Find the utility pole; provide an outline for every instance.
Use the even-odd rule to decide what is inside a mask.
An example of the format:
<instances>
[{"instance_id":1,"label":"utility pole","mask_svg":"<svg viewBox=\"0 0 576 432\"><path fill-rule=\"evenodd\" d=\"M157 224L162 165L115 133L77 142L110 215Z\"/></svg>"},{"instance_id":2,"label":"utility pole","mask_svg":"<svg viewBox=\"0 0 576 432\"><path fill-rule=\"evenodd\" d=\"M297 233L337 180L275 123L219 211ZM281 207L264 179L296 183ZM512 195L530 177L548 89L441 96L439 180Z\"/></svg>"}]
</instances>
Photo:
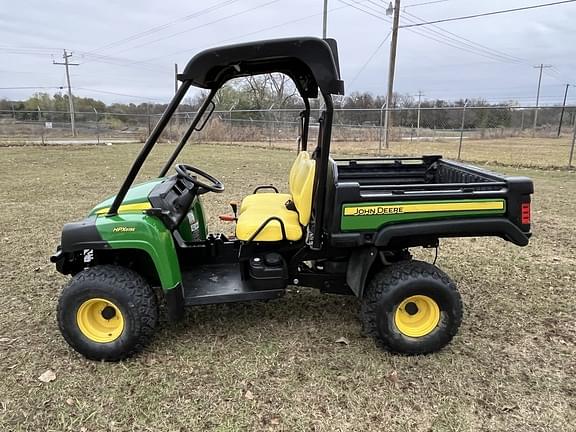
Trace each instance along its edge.
<instances>
[{"instance_id":1,"label":"utility pole","mask_svg":"<svg viewBox=\"0 0 576 432\"><path fill-rule=\"evenodd\" d=\"M559 123L558 131L557 132L557 136L560 137L564 114L568 91L570 84L566 84L565 90L562 107Z\"/></svg>"},{"instance_id":2,"label":"utility pole","mask_svg":"<svg viewBox=\"0 0 576 432\"><path fill-rule=\"evenodd\" d=\"M151 120L149 107L149 103L146 103L146 113L147 119L148 135L152 134L151 133Z\"/></svg>"},{"instance_id":3,"label":"utility pole","mask_svg":"<svg viewBox=\"0 0 576 432\"><path fill-rule=\"evenodd\" d=\"M389 64L388 81L386 104L386 109L384 121L385 148L389 149L389 128L391 104L393 95L393 89L396 55L398 34L400 7L400 0L395 0L393 11L393 24L391 44ZM391 2L386 14L388 15L390 10Z\"/></svg>"},{"instance_id":4,"label":"utility pole","mask_svg":"<svg viewBox=\"0 0 576 432\"><path fill-rule=\"evenodd\" d=\"M76 136L75 121L75 113L74 108L73 97L71 87L70 77L69 70L69 66L78 66L78 63L70 63L68 59L74 54L68 53L64 48L63 56L64 62L60 63L53 61L53 65L61 65L65 66L67 82L69 102L70 118L71 124L72 136L74 137Z\"/></svg>"},{"instance_id":5,"label":"utility pole","mask_svg":"<svg viewBox=\"0 0 576 432\"><path fill-rule=\"evenodd\" d=\"M326 39L327 35L327 15L328 11L327 10L328 4L328 0L324 0L323 11L323 23L322 38L325 39Z\"/></svg>"},{"instance_id":6,"label":"utility pole","mask_svg":"<svg viewBox=\"0 0 576 432\"><path fill-rule=\"evenodd\" d=\"M178 91L178 65L176 62L174 65L174 77L175 91L175 95Z\"/></svg>"},{"instance_id":7,"label":"utility pole","mask_svg":"<svg viewBox=\"0 0 576 432\"><path fill-rule=\"evenodd\" d=\"M568 167L571 168L572 168L572 164L574 153L575 144L576 140L576 127L575 125L573 132L572 138L570 151L569 158Z\"/></svg>"},{"instance_id":8,"label":"utility pole","mask_svg":"<svg viewBox=\"0 0 576 432\"><path fill-rule=\"evenodd\" d=\"M461 154L463 139L464 130L466 113L466 109L470 100L466 99L462 110L461 125L460 133L460 137L458 151L458 155L457 160L461 161Z\"/></svg>"},{"instance_id":9,"label":"utility pole","mask_svg":"<svg viewBox=\"0 0 576 432\"><path fill-rule=\"evenodd\" d=\"M533 67L539 69L539 75L537 91L536 102L536 106L534 115L533 126L533 137L535 134L535 130L536 132L538 114L539 102L541 84L543 69L552 67L552 65L547 65L542 64Z\"/></svg>"},{"instance_id":10,"label":"utility pole","mask_svg":"<svg viewBox=\"0 0 576 432\"><path fill-rule=\"evenodd\" d=\"M418 92L418 102L417 121L417 137L421 136L420 135L420 129L421 109L421 97L424 95L420 89Z\"/></svg>"}]
</instances>

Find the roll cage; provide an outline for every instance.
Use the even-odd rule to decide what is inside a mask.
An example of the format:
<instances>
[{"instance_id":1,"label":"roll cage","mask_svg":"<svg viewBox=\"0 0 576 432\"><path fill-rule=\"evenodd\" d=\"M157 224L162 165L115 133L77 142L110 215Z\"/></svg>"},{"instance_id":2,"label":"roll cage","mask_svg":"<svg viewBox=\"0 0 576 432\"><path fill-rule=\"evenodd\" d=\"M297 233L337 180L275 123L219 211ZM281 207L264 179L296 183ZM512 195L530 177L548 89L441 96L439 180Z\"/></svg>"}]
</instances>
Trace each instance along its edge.
<instances>
[{"instance_id":1,"label":"roll cage","mask_svg":"<svg viewBox=\"0 0 576 432\"><path fill-rule=\"evenodd\" d=\"M191 86L203 88L210 91L172 154L160 172L159 177L165 176L194 131L201 129L214 108L213 99L219 89L228 81L235 78L270 73L283 73L291 78L304 102L305 108L301 114L301 148L306 150L310 117L310 98L316 98L320 92L325 102L325 108L319 120L320 124L317 146L314 153L317 163L317 167L314 180L314 199L315 203L313 237L311 247L317 249L321 246L322 224L325 215L326 181L329 160L333 111L332 94L344 95L344 85L340 75L336 40L331 39L322 39L307 37L258 41L208 49L199 53L189 61L183 73L178 75L181 85L153 130L132 165L106 216L116 215L121 204L145 161ZM200 122L207 112L204 122Z\"/></svg>"}]
</instances>

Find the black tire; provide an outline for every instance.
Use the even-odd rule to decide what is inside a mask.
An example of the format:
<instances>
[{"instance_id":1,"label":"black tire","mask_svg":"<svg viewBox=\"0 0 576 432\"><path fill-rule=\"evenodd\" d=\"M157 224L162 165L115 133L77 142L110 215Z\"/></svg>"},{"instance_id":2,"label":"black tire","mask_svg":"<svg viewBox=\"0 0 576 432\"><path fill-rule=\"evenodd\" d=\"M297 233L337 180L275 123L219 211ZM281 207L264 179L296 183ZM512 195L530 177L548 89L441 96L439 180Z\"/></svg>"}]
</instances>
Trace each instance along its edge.
<instances>
[{"instance_id":1,"label":"black tire","mask_svg":"<svg viewBox=\"0 0 576 432\"><path fill-rule=\"evenodd\" d=\"M392 352L409 355L424 354L435 352L441 349L449 343L456 334L461 323L463 310L461 297L455 285L447 275L434 265L424 262L414 260L390 265L374 275L367 286L362 303L361 316L365 332L372 337L385 349ZM407 305L414 296L433 300L438 308L437 321L432 318L430 330L425 334L417 337L409 336L400 330L396 320L397 314L408 313L408 307L405 306L405 311L398 309L401 304ZM418 313L418 307L415 312L413 303L410 313Z\"/></svg>"},{"instance_id":2,"label":"black tire","mask_svg":"<svg viewBox=\"0 0 576 432\"><path fill-rule=\"evenodd\" d=\"M102 265L86 269L75 275L67 286L63 289L58 304L57 314L59 327L63 336L70 346L89 359L96 360L117 361L127 358L140 351L148 344L153 334L158 321L158 304L156 296L153 290L144 278L132 270L122 267L110 265ZM77 316L80 306L93 299L103 299L110 302L119 310L122 321L121 333L113 341L105 342L98 342L90 338L80 328Z\"/></svg>"}]
</instances>

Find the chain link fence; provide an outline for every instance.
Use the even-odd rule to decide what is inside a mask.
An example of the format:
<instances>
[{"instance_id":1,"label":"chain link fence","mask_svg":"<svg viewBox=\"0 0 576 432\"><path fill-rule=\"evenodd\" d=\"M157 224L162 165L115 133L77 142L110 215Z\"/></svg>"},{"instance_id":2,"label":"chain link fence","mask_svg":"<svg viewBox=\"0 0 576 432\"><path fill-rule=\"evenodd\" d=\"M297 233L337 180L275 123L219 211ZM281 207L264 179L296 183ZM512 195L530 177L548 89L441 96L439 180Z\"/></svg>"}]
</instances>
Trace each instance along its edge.
<instances>
[{"instance_id":1,"label":"chain link fence","mask_svg":"<svg viewBox=\"0 0 576 432\"><path fill-rule=\"evenodd\" d=\"M383 128L386 109L335 109L333 132L333 151L340 154L361 155L389 154L400 155L441 154L449 158L508 165L547 167L573 166L576 107L497 107L493 106L473 107L457 107L415 108L396 108L390 110L390 126L388 143ZM0 111L0 145L37 145L125 143L143 142L159 119L159 114L133 114L106 112L75 112L76 135L72 136L69 113L58 111L7 111ZM291 149L296 148L299 109L270 109L266 110L241 110L215 111L203 130L192 135L192 141L199 142ZM164 142L174 142L182 135L195 112L178 112L161 138ZM318 127L316 122L321 110L312 110L311 141L316 138Z\"/></svg>"}]
</instances>

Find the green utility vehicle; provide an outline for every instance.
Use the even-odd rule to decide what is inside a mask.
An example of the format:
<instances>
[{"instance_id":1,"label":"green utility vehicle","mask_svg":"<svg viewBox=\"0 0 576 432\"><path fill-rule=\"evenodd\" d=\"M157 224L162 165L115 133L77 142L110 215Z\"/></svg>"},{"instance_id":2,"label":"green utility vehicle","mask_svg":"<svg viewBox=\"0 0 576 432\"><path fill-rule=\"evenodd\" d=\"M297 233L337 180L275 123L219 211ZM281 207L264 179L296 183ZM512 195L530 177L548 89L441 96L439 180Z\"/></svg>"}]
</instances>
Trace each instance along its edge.
<instances>
[{"instance_id":1,"label":"green utility vehicle","mask_svg":"<svg viewBox=\"0 0 576 432\"><path fill-rule=\"evenodd\" d=\"M234 45L206 50L193 57L182 74L180 88L139 153L118 193L94 207L84 220L65 225L57 252L51 258L58 271L73 277L62 292L58 306L58 322L64 338L76 350L91 359L117 361L140 351L149 341L157 325L160 305L164 305L169 317L177 320L188 306L281 298L288 285L313 287L323 292L354 295L359 298L364 331L390 351L406 354L423 354L439 350L453 338L462 320L462 301L453 281L435 265L411 259L410 247L436 248L443 237L497 236L520 246L527 246L530 235L530 204L533 185L529 178L507 177L435 156L404 158L332 159L330 153L333 108L332 95L342 95L345 91L340 77L336 41L313 38L291 38ZM233 214L228 218L236 224L234 237L208 232L200 196L225 192L223 183L193 165L177 164L172 175L171 168L193 132L202 128L214 109L213 96L229 79L266 73L284 73L292 79L303 100L304 108L299 117L298 153L288 176L289 190L282 193L272 185L261 186L232 208ZM191 85L210 92L157 178L133 186L138 172ZM323 98L323 111L318 118L318 143L308 152L308 137L311 113L310 98Z\"/></svg>"}]
</instances>

